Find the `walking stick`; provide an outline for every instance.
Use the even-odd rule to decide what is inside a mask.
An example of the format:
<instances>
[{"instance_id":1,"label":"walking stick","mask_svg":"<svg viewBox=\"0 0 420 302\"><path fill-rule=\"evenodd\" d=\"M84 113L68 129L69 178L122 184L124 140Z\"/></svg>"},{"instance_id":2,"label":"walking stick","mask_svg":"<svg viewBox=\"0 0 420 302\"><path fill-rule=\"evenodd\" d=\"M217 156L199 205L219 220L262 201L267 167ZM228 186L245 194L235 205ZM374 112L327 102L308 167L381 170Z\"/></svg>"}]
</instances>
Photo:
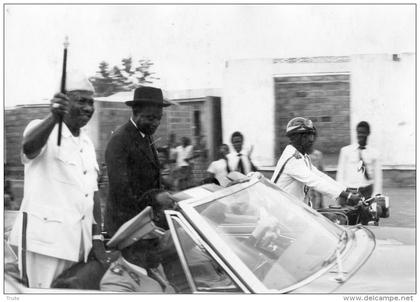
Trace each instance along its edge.
<instances>
[{"instance_id":1,"label":"walking stick","mask_svg":"<svg viewBox=\"0 0 420 302\"><path fill-rule=\"evenodd\" d=\"M69 45L68 37L66 35L64 45L63 59L62 76L61 81L61 85L60 92L64 94L65 94L66 78L67 55L67 49ZM61 138L62 128L63 118L64 117L60 116L58 130L57 145L60 146L61 144Z\"/></svg>"},{"instance_id":2,"label":"walking stick","mask_svg":"<svg viewBox=\"0 0 420 302\"><path fill-rule=\"evenodd\" d=\"M27 287L29 287L29 283L27 275L27 269L26 256L27 248L26 244L27 240L26 241L27 227L27 212L22 212L23 216L22 227L22 239L21 237L22 243L21 257L22 269L22 283Z\"/></svg>"}]
</instances>

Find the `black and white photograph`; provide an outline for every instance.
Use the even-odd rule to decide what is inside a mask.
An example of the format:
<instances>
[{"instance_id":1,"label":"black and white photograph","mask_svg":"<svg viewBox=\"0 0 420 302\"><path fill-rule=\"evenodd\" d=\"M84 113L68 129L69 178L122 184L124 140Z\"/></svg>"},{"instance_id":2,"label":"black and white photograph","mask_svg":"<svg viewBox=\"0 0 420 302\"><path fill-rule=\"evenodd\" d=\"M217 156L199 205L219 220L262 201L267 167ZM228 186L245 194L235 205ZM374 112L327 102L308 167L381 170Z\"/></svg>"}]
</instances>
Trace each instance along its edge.
<instances>
[{"instance_id":1,"label":"black and white photograph","mask_svg":"<svg viewBox=\"0 0 420 302\"><path fill-rule=\"evenodd\" d=\"M347 301L416 301L417 291L416 223L416 71L416 3L121 3L3 3L3 166L4 170L3 253L3 301L51 300L132 299L248 299L253 293L253 299Z\"/></svg>"}]
</instances>

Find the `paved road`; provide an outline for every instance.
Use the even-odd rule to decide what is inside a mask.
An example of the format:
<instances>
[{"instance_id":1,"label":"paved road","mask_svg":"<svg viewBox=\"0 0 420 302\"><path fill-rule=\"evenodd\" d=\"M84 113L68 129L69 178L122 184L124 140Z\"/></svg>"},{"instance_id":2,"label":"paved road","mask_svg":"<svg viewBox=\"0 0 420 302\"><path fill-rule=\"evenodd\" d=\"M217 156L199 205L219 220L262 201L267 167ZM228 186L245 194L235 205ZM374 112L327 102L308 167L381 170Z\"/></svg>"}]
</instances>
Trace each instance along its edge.
<instances>
[{"instance_id":1,"label":"paved road","mask_svg":"<svg viewBox=\"0 0 420 302\"><path fill-rule=\"evenodd\" d=\"M407 188L384 188L383 194L390 197L390 217L385 219L381 219L379 223L380 227L381 226L406 227L415 228L416 208L416 196L414 187L409 187Z\"/></svg>"}]
</instances>

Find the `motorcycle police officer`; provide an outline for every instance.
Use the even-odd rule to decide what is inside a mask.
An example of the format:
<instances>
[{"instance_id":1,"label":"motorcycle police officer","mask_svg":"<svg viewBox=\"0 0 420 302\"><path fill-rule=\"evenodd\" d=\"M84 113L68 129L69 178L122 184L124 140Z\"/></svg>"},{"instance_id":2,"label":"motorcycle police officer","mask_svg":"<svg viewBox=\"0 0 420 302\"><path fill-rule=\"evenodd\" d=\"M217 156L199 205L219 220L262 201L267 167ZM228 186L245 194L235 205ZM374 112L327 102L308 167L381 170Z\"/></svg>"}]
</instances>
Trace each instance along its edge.
<instances>
[{"instance_id":1,"label":"motorcycle police officer","mask_svg":"<svg viewBox=\"0 0 420 302\"><path fill-rule=\"evenodd\" d=\"M278 162L275 170L271 179L272 182L276 183L279 187L299 200L310 204L308 193L310 187L334 199L339 198L348 204L353 205L358 204L361 199L360 195L346 191L346 187L337 182L317 169L311 162L309 155L312 152L317 132L311 120L301 117L295 117L288 122L286 129L286 136L289 138L290 142L284 150Z\"/></svg>"}]
</instances>

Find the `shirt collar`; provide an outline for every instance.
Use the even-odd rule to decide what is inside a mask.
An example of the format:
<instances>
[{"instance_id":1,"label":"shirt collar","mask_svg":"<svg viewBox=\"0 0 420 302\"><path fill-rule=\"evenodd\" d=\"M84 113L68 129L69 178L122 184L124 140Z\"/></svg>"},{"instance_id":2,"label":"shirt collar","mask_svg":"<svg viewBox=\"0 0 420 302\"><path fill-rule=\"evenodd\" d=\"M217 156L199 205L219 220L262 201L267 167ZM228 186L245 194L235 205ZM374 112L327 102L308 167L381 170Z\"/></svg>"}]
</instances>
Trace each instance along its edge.
<instances>
[{"instance_id":1,"label":"shirt collar","mask_svg":"<svg viewBox=\"0 0 420 302\"><path fill-rule=\"evenodd\" d=\"M300 153L299 154L299 155L304 156L304 154L303 154L299 151L291 144L290 144L286 146L286 149L290 149L288 150L290 154L294 154L296 152Z\"/></svg>"},{"instance_id":2,"label":"shirt collar","mask_svg":"<svg viewBox=\"0 0 420 302\"><path fill-rule=\"evenodd\" d=\"M354 150L360 150L362 149L359 149L359 144L357 143L355 144L354 145ZM368 149L368 144L367 146L366 144L365 149L362 150L366 150Z\"/></svg>"},{"instance_id":3,"label":"shirt collar","mask_svg":"<svg viewBox=\"0 0 420 302\"><path fill-rule=\"evenodd\" d=\"M70 137L74 137L76 138L71 132L65 123L63 121L62 126L62 136L67 138ZM79 136L81 140L86 140L87 134L86 135L87 130L87 127L82 127L84 128L80 128L80 131Z\"/></svg>"},{"instance_id":4,"label":"shirt collar","mask_svg":"<svg viewBox=\"0 0 420 302\"><path fill-rule=\"evenodd\" d=\"M65 137L71 137L72 135L71 131L69 129L65 123L63 121L62 126L62 136Z\"/></svg>"},{"instance_id":5,"label":"shirt collar","mask_svg":"<svg viewBox=\"0 0 420 302\"><path fill-rule=\"evenodd\" d=\"M244 156L244 151L242 148L238 153L234 148L234 152L236 153L234 153L237 157L240 153L242 157L243 154Z\"/></svg>"},{"instance_id":6,"label":"shirt collar","mask_svg":"<svg viewBox=\"0 0 420 302\"><path fill-rule=\"evenodd\" d=\"M143 138L146 136L143 132L138 129L138 127L132 118L133 117L130 117L130 121L136 128L140 133Z\"/></svg>"},{"instance_id":7,"label":"shirt collar","mask_svg":"<svg viewBox=\"0 0 420 302\"><path fill-rule=\"evenodd\" d=\"M125 265L130 268L136 272L141 273L139 274L147 275L147 270L126 260L126 259L122 257L122 260Z\"/></svg>"}]
</instances>

